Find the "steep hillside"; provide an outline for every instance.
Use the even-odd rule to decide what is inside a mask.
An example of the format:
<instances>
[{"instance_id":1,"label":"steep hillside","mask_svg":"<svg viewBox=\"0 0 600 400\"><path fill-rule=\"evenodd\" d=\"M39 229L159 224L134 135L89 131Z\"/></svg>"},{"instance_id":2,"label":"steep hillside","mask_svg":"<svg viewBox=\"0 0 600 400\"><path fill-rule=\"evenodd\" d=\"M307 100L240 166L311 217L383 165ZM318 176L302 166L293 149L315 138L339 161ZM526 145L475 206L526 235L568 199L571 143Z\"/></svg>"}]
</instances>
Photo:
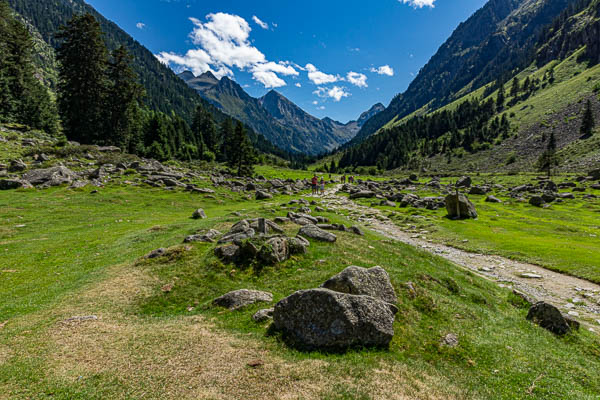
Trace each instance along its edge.
<instances>
[{"instance_id":1,"label":"steep hillside","mask_svg":"<svg viewBox=\"0 0 600 400\"><path fill-rule=\"evenodd\" d=\"M203 102L193 90L188 87L167 67L160 63L151 52L130 36L115 24L105 18L92 7L81 0L8 0L9 5L34 27L45 41L53 47L57 47L60 42L54 37L60 26L65 25L73 15L88 12L97 18L105 34L105 40L109 49L114 49L122 43L134 57L134 68L146 90L146 102L152 109L166 113L174 111L190 122L196 107Z\"/></svg>"},{"instance_id":2,"label":"steep hillside","mask_svg":"<svg viewBox=\"0 0 600 400\"><path fill-rule=\"evenodd\" d=\"M423 68L405 92L396 96L385 110L368 121L358 134L354 141L359 142L375 132L394 118L399 119L427 105L429 110L434 110L489 82L502 77L509 78L513 69L526 66L538 37L545 27L553 21L569 4L573 4L577 0L491 0L465 22L459 25L451 36Z\"/></svg>"}]
</instances>

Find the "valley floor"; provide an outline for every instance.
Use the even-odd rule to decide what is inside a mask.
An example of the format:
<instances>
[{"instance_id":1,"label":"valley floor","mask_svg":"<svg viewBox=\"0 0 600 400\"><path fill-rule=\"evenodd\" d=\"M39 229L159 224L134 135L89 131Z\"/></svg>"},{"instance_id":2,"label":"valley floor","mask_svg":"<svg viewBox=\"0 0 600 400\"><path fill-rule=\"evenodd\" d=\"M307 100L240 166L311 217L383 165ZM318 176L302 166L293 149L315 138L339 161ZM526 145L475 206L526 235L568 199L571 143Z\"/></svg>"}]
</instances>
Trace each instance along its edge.
<instances>
[{"instance_id":1,"label":"valley floor","mask_svg":"<svg viewBox=\"0 0 600 400\"><path fill-rule=\"evenodd\" d=\"M186 235L212 227L224 231L241 218L285 216L291 196L280 196L263 203L218 188L216 197L113 183L93 194L87 189L18 190L0 192L1 219L0 246L4 255L0 278L0 399L181 398L227 399L248 398L281 399L597 399L600 389L600 338L586 329L559 338L524 319L527 311L508 290L438 256L382 236L374 223L364 237L339 231L336 244L312 242L308 254L260 271L222 264L213 254L214 244L180 244ZM212 307L212 299L230 290L245 288L271 291L276 302L296 290L315 287L349 265L382 266L389 272L400 301L390 350L353 350L342 354L306 353L288 348L277 336L267 336L267 324L255 324L250 317L262 306L258 305L232 312ZM329 200L330 210L320 213L336 223L352 223L333 209L341 197L315 199L324 207ZM141 256L158 247L168 247L167 256L148 261ZM441 339L450 332L459 336L458 347L443 346ZM198 207L204 208L209 218L195 221L189 215ZM295 235L299 227L285 223L286 234ZM417 290L416 298L411 296L405 283L411 282Z\"/></svg>"}]
</instances>

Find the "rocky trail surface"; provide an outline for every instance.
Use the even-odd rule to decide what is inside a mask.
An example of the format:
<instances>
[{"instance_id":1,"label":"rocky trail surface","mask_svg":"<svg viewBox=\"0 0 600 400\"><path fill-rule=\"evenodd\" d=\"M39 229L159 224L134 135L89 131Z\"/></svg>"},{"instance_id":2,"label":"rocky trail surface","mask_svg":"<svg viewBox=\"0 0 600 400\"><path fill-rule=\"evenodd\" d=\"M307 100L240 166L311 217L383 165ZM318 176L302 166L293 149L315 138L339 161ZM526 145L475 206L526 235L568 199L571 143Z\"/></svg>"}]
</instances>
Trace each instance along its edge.
<instances>
[{"instance_id":1,"label":"rocky trail surface","mask_svg":"<svg viewBox=\"0 0 600 400\"><path fill-rule=\"evenodd\" d=\"M418 235L404 231L379 210L361 205L338 193L341 184L328 190L321 198L322 204L330 209L347 213L349 218L388 238L413 246L442 257L485 278L495 281L501 286L513 289L531 302L545 301L555 305L563 312L585 324L589 330L600 332L600 285L581 279L549 270L539 266L513 260L499 256L473 253L430 241Z\"/></svg>"}]
</instances>

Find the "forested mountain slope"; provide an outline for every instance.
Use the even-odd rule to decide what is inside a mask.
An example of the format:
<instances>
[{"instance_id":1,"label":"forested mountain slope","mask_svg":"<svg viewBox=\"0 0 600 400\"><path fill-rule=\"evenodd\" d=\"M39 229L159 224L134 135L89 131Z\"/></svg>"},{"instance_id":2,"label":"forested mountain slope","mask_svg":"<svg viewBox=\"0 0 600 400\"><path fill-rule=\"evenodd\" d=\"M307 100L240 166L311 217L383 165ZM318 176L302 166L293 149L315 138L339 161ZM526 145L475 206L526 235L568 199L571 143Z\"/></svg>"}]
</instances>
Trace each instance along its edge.
<instances>
[{"instance_id":1,"label":"forested mountain slope","mask_svg":"<svg viewBox=\"0 0 600 400\"><path fill-rule=\"evenodd\" d=\"M509 80L513 69L525 66L532 57L535 44L542 30L549 24L569 5L576 3L576 0L491 0L465 22L460 24L451 36L423 68L405 92L395 97L385 111L370 119L361 130L353 142L360 142L394 119L399 119L425 106L432 111L459 98L463 95L501 77Z\"/></svg>"}]
</instances>

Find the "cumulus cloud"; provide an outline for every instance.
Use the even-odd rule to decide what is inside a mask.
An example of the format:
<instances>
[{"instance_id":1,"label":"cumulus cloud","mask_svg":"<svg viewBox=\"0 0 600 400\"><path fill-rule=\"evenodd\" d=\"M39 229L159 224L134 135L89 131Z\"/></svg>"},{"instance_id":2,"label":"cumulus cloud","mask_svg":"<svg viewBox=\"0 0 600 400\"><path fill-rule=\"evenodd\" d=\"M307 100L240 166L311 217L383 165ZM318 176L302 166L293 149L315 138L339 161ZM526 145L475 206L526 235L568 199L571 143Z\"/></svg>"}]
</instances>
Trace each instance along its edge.
<instances>
[{"instance_id":1,"label":"cumulus cloud","mask_svg":"<svg viewBox=\"0 0 600 400\"><path fill-rule=\"evenodd\" d=\"M367 76L361 73L350 71L347 75L347 80L352 84L358 87L364 88L368 87L367 80Z\"/></svg>"},{"instance_id":2,"label":"cumulus cloud","mask_svg":"<svg viewBox=\"0 0 600 400\"><path fill-rule=\"evenodd\" d=\"M416 8L431 7L432 9L435 5L434 4L436 0L399 0L400 2L404 4L408 4L413 7Z\"/></svg>"},{"instance_id":3,"label":"cumulus cloud","mask_svg":"<svg viewBox=\"0 0 600 400\"><path fill-rule=\"evenodd\" d=\"M268 29L269 27L268 23L266 23L261 20L256 16L254 15L252 18L254 22L258 25L263 29Z\"/></svg>"},{"instance_id":4,"label":"cumulus cloud","mask_svg":"<svg viewBox=\"0 0 600 400\"><path fill-rule=\"evenodd\" d=\"M195 27L189 35L192 41L198 48L189 51L183 56L170 52L162 52L155 56L162 62L168 65L175 65L180 69L185 68L190 69L197 75L210 70L219 78L226 75L233 75L232 68L249 71L254 79L268 88L285 86L286 82L279 76L297 76L298 72L290 63L284 62L275 63L266 59L265 55L250 42L251 27L245 19L239 16L225 13L207 14L205 23L195 18L189 18ZM254 16L254 21L264 28L261 20Z\"/></svg>"},{"instance_id":5,"label":"cumulus cloud","mask_svg":"<svg viewBox=\"0 0 600 400\"><path fill-rule=\"evenodd\" d=\"M291 66L281 63L268 62L266 63L259 63L253 66L251 69L254 79L262 83L266 88L273 88L285 86L287 84L277 74L288 76L296 76L300 74Z\"/></svg>"},{"instance_id":6,"label":"cumulus cloud","mask_svg":"<svg viewBox=\"0 0 600 400\"><path fill-rule=\"evenodd\" d=\"M146 25L144 23L140 22L139 21L136 25L137 28L141 30L144 29Z\"/></svg>"},{"instance_id":7,"label":"cumulus cloud","mask_svg":"<svg viewBox=\"0 0 600 400\"><path fill-rule=\"evenodd\" d=\"M295 86L299 88L303 87L302 86L300 83L296 83Z\"/></svg>"},{"instance_id":8,"label":"cumulus cloud","mask_svg":"<svg viewBox=\"0 0 600 400\"><path fill-rule=\"evenodd\" d=\"M370 71L374 73L376 73L380 75L394 76L394 70L389 65L385 65L378 68L371 68Z\"/></svg>"},{"instance_id":9,"label":"cumulus cloud","mask_svg":"<svg viewBox=\"0 0 600 400\"><path fill-rule=\"evenodd\" d=\"M318 70L314 65L309 63L304 67L308 72L308 77L310 81L317 85L321 85L336 82L342 79L337 75L333 75L324 73Z\"/></svg>"},{"instance_id":10,"label":"cumulus cloud","mask_svg":"<svg viewBox=\"0 0 600 400\"><path fill-rule=\"evenodd\" d=\"M347 97L351 95L344 87L335 86L331 88L318 87L320 88L316 89L313 93L320 97L325 98L332 98L335 102L339 102L342 98Z\"/></svg>"}]
</instances>

